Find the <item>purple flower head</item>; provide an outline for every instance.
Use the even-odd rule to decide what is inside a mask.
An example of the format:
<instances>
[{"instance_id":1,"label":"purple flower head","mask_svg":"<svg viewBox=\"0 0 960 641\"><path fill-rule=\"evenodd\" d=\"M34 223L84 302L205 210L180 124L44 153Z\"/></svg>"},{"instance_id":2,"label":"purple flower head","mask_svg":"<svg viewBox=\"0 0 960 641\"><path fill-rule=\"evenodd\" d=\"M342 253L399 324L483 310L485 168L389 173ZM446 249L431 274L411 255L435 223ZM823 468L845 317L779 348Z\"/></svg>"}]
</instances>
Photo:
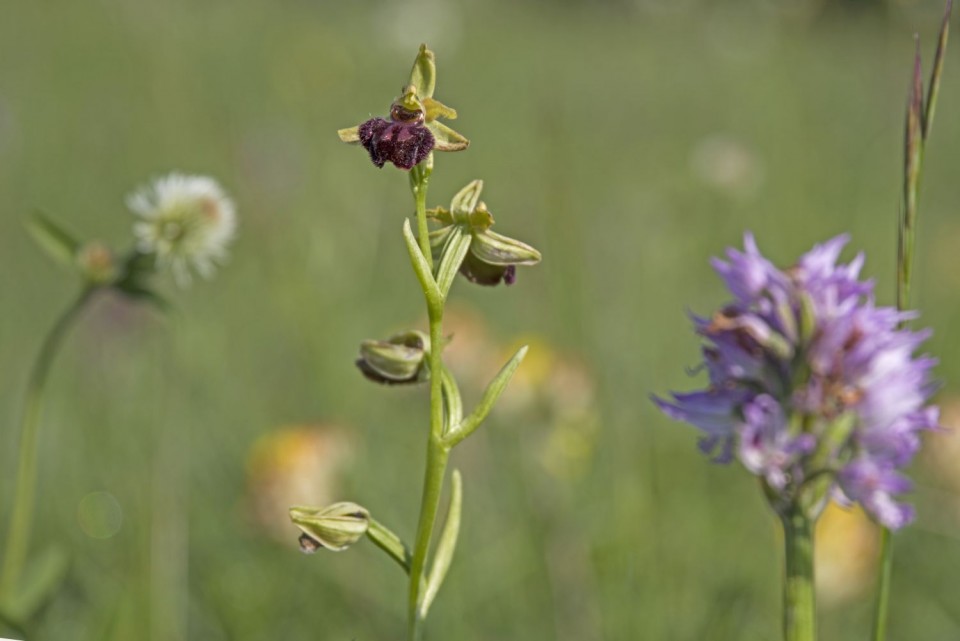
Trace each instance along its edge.
<instances>
[{"instance_id":1,"label":"purple flower head","mask_svg":"<svg viewBox=\"0 0 960 641\"><path fill-rule=\"evenodd\" d=\"M396 103L391 110L391 121L380 118L374 118L361 124L358 131L360 144L369 152L372 161L378 168L382 168L386 162L391 162L397 167L407 171L425 159L434 147L435 141L431 132L424 124L424 115L422 111L410 111Z\"/></svg>"},{"instance_id":2,"label":"purple flower head","mask_svg":"<svg viewBox=\"0 0 960 641\"><path fill-rule=\"evenodd\" d=\"M770 486L777 490L783 490L794 477L802 475L801 462L803 457L813 451L817 443L815 436L808 433L791 434L782 407L773 397L766 394L760 394L742 406L743 419L739 431L739 458L747 469L765 479Z\"/></svg>"},{"instance_id":3,"label":"purple flower head","mask_svg":"<svg viewBox=\"0 0 960 641\"><path fill-rule=\"evenodd\" d=\"M458 111L433 98L437 80L435 54L422 44L402 94L392 103L389 119L377 117L367 120L359 125L338 130L338 136L345 143L359 143L365 148L375 166L381 168L388 162L403 170L410 170L430 157L433 151L451 152L465 150L470 140L440 121L456 119Z\"/></svg>"},{"instance_id":4,"label":"purple flower head","mask_svg":"<svg viewBox=\"0 0 960 641\"><path fill-rule=\"evenodd\" d=\"M690 423L706 432L700 447L720 462L737 458L749 471L763 479L775 508L800 503L814 512L830 492L861 504L875 519L889 528L901 528L913 519L913 510L895 498L909 489L909 481L898 472L919 451L921 431L936 428L939 413L928 402L935 388L930 375L936 360L914 354L930 332L913 332L900 326L916 315L874 305L873 282L858 278L865 258L861 254L848 264L838 264L839 255L849 239L844 234L815 247L789 269L779 269L761 255L751 234L745 235L743 252L732 249L711 263L734 298L709 318L693 317L695 330L704 340L702 354L710 382L706 390L674 395L672 400L653 398L660 409L673 419Z\"/></svg>"}]
</instances>

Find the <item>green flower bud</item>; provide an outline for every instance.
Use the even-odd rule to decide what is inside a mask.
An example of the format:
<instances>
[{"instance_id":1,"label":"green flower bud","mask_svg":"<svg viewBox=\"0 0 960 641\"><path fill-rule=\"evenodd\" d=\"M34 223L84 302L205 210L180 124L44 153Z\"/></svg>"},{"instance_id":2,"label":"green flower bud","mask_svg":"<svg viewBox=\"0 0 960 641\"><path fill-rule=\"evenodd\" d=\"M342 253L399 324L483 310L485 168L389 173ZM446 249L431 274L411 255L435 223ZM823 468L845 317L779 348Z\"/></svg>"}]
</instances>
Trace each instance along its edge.
<instances>
[{"instance_id":1,"label":"green flower bud","mask_svg":"<svg viewBox=\"0 0 960 641\"><path fill-rule=\"evenodd\" d=\"M81 247L77 252L76 261L82 275L91 285L103 285L114 281L119 273L113 253L106 245L98 241L92 241Z\"/></svg>"},{"instance_id":2,"label":"green flower bud","mask_svg":"<svg viewBox=\"0 0 960 641\"><path fill-rule=\"evenodd\" d=\"M439 260L451 231L456 225L473 236L469 250L460 266L459 272L472 282L483 285L514 284L516 277L516 267L522 265L536 265L543 258L538 250L520 241L491 231L494 220L485 203L479 199L484 183L480 180L474 180L456 194L451 203L450 209L436 208L426 211L429 217L442 224L441 228L430 233L430 240L435 260Z\"/></svg>"},{"instance_id":3,"label":"green flower bud","mask_svg":"<svg viewBox=\"0 0 960 641\"><path fill-rule=\"evenodd\" d=\"M429 378L426 356L429 351L429 339L423 332L409 331L392 336L386 340L367 340L362 343L356 365L367 378L376 382L386 384L403 384L423 382Z\"/></svg>"},{"instance_id":4,"label":"green flower bud","mask_svg":"<svg viewBox=\"0 0 960 641\"><path fill-rule=\"evenodd\" d=\"M361 506L351 502L339 502L324 508L294 507L290 508L290 519L303 533L300 538L301 551L310 554L322 547L332 551L343 551L366 534L370 520L370 513Z\"/></svg>"}]
</instances>

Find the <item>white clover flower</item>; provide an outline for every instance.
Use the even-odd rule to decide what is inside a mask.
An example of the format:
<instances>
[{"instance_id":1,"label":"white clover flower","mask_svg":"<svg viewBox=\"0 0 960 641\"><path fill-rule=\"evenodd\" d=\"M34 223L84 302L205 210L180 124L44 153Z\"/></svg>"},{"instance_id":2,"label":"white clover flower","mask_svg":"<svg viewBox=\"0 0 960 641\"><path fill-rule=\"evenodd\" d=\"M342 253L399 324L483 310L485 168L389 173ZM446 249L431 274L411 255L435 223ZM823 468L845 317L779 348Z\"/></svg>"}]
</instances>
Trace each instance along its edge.
<instances>
[{"instance_id":1,"label":"white clover flower","mask_svg":"<svg viewBox=\"0 0 960 641\"><path fill-rule=\"evenodd\" d=\"M235 236L236 224L235 206L218 183L212 178L171 173L138 190L127 198L127 205L139 220L134 225L138 251L155 255L158 268L171 270L179 286L184 287L191 283L191 270L206 278L212 276L216 265L224 262L227 256L227 248Z\"/></svg>"}]
</instances>

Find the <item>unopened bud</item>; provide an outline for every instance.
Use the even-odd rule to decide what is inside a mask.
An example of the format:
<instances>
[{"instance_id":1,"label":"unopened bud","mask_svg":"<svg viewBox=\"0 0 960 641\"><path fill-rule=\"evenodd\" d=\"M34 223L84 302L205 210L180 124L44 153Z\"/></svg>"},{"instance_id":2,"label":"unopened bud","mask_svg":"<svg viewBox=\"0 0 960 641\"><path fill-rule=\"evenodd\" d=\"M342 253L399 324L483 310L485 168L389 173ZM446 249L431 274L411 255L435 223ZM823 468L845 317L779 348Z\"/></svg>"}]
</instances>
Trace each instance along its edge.
<instances>
[{"instance_id":1,"label":"unopened bud","mask_svg":"<svg viewBox=\"0 0 960 641\"><path fill-rule=\"evenodd\" d=\"M334 551L343 551L364 536L369 525L370 517L369 512L361 506L350 502L339 502L324 508L294 507L290 508L290 520L303 532L299 540L302 552L312 553L321 547Z\"/></svg>"},{"instance_id":2,"label":"unopened bud","mask_svg":"<svg viewBox=\"0 0 960 641\"><path fill-rule=\"evenodd\" d=\"M367 378L376 382L386 384L398 384L417 383L427 380L429 373L426 362L426 356L429 350L429 338L421 332L409 331L392 336L386 340L367 340L362 343L356 365Z\"/></svg>"},{"instance_id":3,"label":"unopened bud","mask_svg":"<svg viewBox=\"0 0 960 641\"><path fill-rule=\"evenodd\" d=\"M85 279L91 284L98 285L109 283L117 277L118 271L113 254L107 246L98 241L92 241L81 247L76 256L77 265Z\"/></svg>"}]
</instances>

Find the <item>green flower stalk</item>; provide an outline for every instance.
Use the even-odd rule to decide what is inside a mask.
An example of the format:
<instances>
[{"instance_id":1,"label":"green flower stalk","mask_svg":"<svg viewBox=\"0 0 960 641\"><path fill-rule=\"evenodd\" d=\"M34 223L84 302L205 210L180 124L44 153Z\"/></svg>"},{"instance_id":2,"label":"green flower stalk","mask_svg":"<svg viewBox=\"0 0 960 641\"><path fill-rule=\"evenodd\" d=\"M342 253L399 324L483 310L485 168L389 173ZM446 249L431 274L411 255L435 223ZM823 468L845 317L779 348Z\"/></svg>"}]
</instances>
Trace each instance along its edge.
<instances>
[{"instance_id":1,"label":"green flower stalk","mask_svg":"<svg viewBox=\"0 0 960 641\"><path fill-rule=\"evenodd\" d=\"M189 284L192 270L210 277L215 265L225 260L227 248L235 235L236 219L234 205L215 181L206 177L172 174L131 195L127 204L138 219L134 226L135 247L121 258L99 241L83 243L48 217L36 213L27 223L34 238L52 257L81 278L81 288L74 301L59 317L44 340L32 368L26 391L20 425L16 483L12 509L0 569L0 614L5 621L21 627L51 594L62 572L37 572L35 576L25 576L34 507L36 503L37 446L44 392L56 356L68 332L97 293L112 290L132 299L149 301L164 310L166 303L154 290L150 280L155 274L169 269L181 285Z\"/></svg>"},{"instance_id":2,"label":"green flower stalk","mask_svg":"<svg viewBox=\"0 0 960 641\"><path fill-rule=\"evenodd\" d=\"M920 186L925 148L932 126L936 108L949 34L949 23L952 11L952 0L947 0L944 16L942 21L927 94L924 98L921 60L918 37L906 116L904 140L904 172L903 193L898 226L898 249L896 303L899 310L905 310L909 308ZM892 531L887 527L883 527L881 533L879 570L872 637L873 641L884 641L887 637L887 611L889 606L893 551Z\"/></svg>"},{"instance_id":3,"label":"green flower stalk","mask_svg":"<svg viewBox=\"0 0 960 641\"><path fill-rule=\"evenodd\" d=\"M417 236L408 220L404 222L403 237L427 307L429 332L407 331L383 340L363 341L356 365L367 378L383 384L411 384L429 382L430 399L424 482L416 535L412 548L406 546L398 536L357 505L340 503L328 508L291 508L291 520L304 532L300 540L303 551L312 552L322 547L337 550L365 535L407 572L408 640L422 639L425 620L450 567L459 535L463 480L455 469L451 477L450 501L443 528L433 546L448 461L453 448L475 431L486 418L527 352L523 346L491 381L476 409L465 415L457 383L443 361L443 317L448 294L458 273L478 284L514 283L517 266L538 264L542 256L531 246L490 231L494 219L479 198L483 182L473 180L454 197L450 210L426 207L427 192L434 165L433 151L462 151L470 142L439 120L456 118L456 111L433 98L436 82L435 55L422 44L408 82L390 108L388 119L378 117L338 132L342 141L362 145L377 168L390 164L408 173L416 213ZM440 226L431 232L430 220ZM331 512L342 516L331 522Z\"/></svg>"},{"instance_id":4,"label":"green flower stalk","mask_svg":"<svg viewBox=\"0 0 960 641\"><path fill-rule=\"evenodd\" d=\"M783 600L783 632L785 641L812 641L816 639L816 609L814 589L815 584L814 571L814 530L815 520L808 517L803 510L796 507L780 515L783 526L785 548L785 570Z\"/></svg>"}]
</instances>

